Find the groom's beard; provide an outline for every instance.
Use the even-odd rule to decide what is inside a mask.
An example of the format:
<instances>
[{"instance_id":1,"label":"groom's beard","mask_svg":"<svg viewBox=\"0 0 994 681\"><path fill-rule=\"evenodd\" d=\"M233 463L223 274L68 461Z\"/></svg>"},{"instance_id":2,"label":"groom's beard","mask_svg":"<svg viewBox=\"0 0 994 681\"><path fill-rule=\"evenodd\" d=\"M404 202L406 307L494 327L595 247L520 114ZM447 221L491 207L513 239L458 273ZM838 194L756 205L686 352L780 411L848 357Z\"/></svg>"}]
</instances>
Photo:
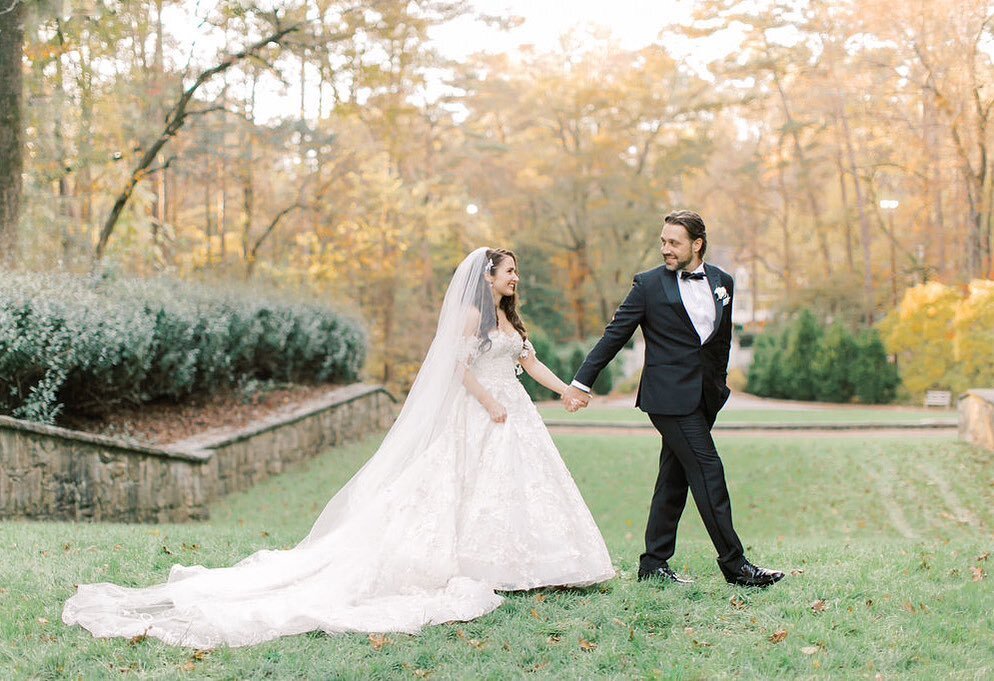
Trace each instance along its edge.
<instances>
[{"instance_id":1,"label":"groom's beard","mask_svg":"<svg viewBox=\"0 0 994 681\"><path fill-rule=\"evenodd\" d=\"M676 272L684 269L693 262L693 256L683 260L677 257L677 258L670 260L665 260L664 265L668 270Z\"/></svg>"}]
</instances>

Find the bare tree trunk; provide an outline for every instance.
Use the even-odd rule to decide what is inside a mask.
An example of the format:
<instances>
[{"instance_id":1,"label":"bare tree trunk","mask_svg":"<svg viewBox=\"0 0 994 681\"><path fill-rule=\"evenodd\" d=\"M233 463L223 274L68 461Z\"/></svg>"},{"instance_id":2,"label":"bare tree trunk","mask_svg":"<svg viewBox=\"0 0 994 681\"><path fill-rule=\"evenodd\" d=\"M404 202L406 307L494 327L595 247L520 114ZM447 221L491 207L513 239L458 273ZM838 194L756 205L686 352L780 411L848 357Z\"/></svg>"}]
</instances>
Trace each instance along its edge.
<instances>
[{"instance_id":1,"label":"bare tree trunk","mask_svg":"<svg viewBox=\"0 0 994 681\"><path fill-rule=\"evenodd\" d=\"M782 245L782 267L785 297L788 307L793 299L793 270L790 225L790 197L786 186L785 173L785 158L783 153L784 139L782 133L778 141L777 179L780 192L782 205L781 221Z\"/></svg>"},{"instance_id":2,"label":"bare tree trunk","mask_svg":"<svg viewBox=\"0 0 994 681\"><path fill-rule=\"evenodd\" d=\"M842 206L842 217L845 241L845 248L848 268L851 273L856 271L854 248L853 230L850 218L851 212L848 201L848 191L846 181L846 173L842 156L842 144L836 144L836 161L840 190L840 195Z\"/></svg>"},{"instance_id":3,"label":"bare tree trunk","mask_svg":"<svg viewBox=\"0 0 994 681\"><path fill-rule=\"evenodd\" d=\"M89 229L93 216L93 198L92 151L94 108L92 89L93 74L90 60L91 50L89 29L84 26L81 41L85 49L79 49L80 73L79 79L80 101L80 128L78 132L78 148L79 166L76 192L81 201L81 218L86 236L86 242L90 239Z\"/></svg>"},{"instance_id":4,"label":"bare tree trunk","mask_svg":"<svg viewBox=\"0 0 994 681\"><path fill-rule=\"evenodd\" d=\"M58 163L57 182L57 197L60 228L59 227L63 262L69 262L73 255L74 241L71 228L75 221L75 210L69 177L73 169L68 164L68 155L63 130L63 119L66 101L65 72L62 55L66 42L61 20L54 19L55 32L54 41L58 48L51 61L55 71L55 79L52 96L52 121L53 151Z\"/></svg>"},{"instance_id":5,"label":"bare tree trunk","mask_svg":"<svg viewBox=\"0 0 994 681\"><path fill-rule=\"evenodd\" d=\"M164 34L162 18L163 6L163 0L155 0L156 18L155 28L156 42L153 65L153 89L154 93L152 107L155 111L161 104L163 91L165 86L164 69L164 51L163 46ZM166 177L167 169L155 174L152 210L152 239L153 247L157 252L160 248L161 232L166 223ZM165 160L161 154L158 159L159 165L164 165Z\"/></svg>"},{"instance_id":6,"label":"bare tree trunk","mask_svg":"<svg viewBox=\"0 0 994 681\"><path fill-rule=\"evenodd\" d=\"M246 267L247 276L251 276L254 263L251 258L250 239L254 214L253 135L255 98L258 79L258 69L253 69L252 81L249 98L243 111L244 125L243 129L242 152L242 171L241 175L243 204L242 209L242 254Z\"/></svg>"},{"instance_id":7,"label":"bare tree trunk","mask_svg":"<svg viewBox=\"0 0 994 681\"><path fill-rule=\"evenodd\" d=\"M929 151L927 155L929 168L927 174L931 178L926 187L931 206L929 224L924 234L928 244L925 250L926 257L921 264L923 268L928 268L927 260L931 259L938 272L942 274L946 269L945 241L949 238L944 233L942 203L942 160L941 145L938 132L939 128L938 112L933 93L924 87L922 93L923 112L924 146Z\"/></svg>"},{"instance_id":8,"label":"bare tree trunk","mask_svg":"<svg viewBox=\"0 0 994 681\"><path fill-rule=\"evenodd\" d=\"M864 198L859 176L854 147L852 141L852 135L842 99L842 94L838 92L837 115L842 127L844 141L855 191L859 217L864 270L863 274L864 286L864 301L867 326L873 324L875 315L875 303L872 270L871 243L871 231Z\"/></svg>"},{"instance_id":9,"label":"bare tree trunk","mask_svg":"<svg viewBox=\"0 0 994 681\"><path fill-rule=\"evenodd\" d=\"M226 152L222 156L218 164L219 180L219 190L217 206L217 214L216 223L218 228L219 242L219 261L223 265L226 258L226 221L227 213L226 209L227 187L226 181L228 169L227 157Z\"/></svg>"},{"instance_id":10,"label":"bare tree trunk","mask_svg":"<svg viewBox=\"0 0 994 681\"><path fill-rule=\"evenodd\" d=\"M212 239L213 235L212 222L212 204L211 179L211 169L210 156L205 157L206 165L204 172L204 206L205 228L206 254L206 259L205 266L210 267L213 262Z\"/></svg>"},{"instance_id":11,"label":"bare tree trunk","mask_svg":"<svg viewBox=\"0 0 994 681\"><path fill-rule=\"evenodd\" d=\"M23 124L22 120L23 90L22 58L24 34L23 24L24 3L16 2L8 9L0 5L0 264L11 264L17 257L17 232L21 209L23 160Z\"/></svg>"}]
</instances>

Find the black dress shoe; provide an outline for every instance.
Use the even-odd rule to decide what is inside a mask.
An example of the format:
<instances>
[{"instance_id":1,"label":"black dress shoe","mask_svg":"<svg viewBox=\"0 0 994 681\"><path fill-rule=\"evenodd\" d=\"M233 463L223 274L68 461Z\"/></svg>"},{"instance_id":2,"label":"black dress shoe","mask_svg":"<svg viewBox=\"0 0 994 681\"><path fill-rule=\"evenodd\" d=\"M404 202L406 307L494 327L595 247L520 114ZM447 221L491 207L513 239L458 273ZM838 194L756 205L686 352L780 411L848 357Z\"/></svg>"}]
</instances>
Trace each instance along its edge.
<instances>
[{"instance_id":1,"label":"black dress shoe","mask_svg":"<svg viewBox=\"0 0 994 681\"><path fill-rule=\"evenodd\" d=\"M679 576L664 562L662 565L654 569L646 571L640 568L638 574L638 581L656 580L684 585L688 585L693 583L693 581Z\"/></svg>"},{"instance_id":2,"label":"black dress shoe","mask_svg":"<svg viewBox=\"0 0 994 681\"><path fill-rule=\"evenodd\" d=\"M727 568L719 563L719 566L727 582L734 585L741 586L765 588L775 583L784 577L784 573L755 566L746 561L738 570L732 570Z\"/></svg>"}]
</instances>

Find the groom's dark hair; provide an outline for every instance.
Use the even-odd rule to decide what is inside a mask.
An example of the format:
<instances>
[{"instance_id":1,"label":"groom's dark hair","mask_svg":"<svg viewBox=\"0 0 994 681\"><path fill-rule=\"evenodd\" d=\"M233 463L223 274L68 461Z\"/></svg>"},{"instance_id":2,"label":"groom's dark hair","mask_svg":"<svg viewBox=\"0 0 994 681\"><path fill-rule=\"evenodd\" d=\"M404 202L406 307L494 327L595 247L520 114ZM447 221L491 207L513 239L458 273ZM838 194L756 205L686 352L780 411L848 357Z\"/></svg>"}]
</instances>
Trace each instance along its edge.
<instances>
[{"instance_id":1,"label":"groom's dark hair","mask_svg":"<svg viewBox=\"0 0 994 681\"><path fill-rule=\"evenodd\" d=\"M692 241L702 238L702 246L700 252L700 257L704 256L707 246L706 228L703 219L698 213L688 210L677 210L670 213L664 217L664 224L675 224L683 226L688 233Z\"/></svg>"}]
</instances>

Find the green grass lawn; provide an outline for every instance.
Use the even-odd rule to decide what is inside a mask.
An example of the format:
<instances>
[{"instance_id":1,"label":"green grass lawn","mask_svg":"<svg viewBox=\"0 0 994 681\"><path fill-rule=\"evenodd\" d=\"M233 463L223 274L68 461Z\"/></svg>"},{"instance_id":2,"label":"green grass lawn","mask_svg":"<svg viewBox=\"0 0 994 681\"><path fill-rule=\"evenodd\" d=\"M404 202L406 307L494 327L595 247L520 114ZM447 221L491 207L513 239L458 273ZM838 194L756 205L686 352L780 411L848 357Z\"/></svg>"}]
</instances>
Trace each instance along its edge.
<instances>
[{"instance_id":1,"label":"green grass lawn","mask_svg":"<svg viewBox=\"0 0 994 681\"><path fill-rule=\"evenodd\" d=\"M718 424L863 424L867 423L902 424L937 421L955 424L957 420L957 412L948 410L928 410L917 408L893 410L845 408L802 409L725 409L719 413ZM652 427L646 414L635 408L592 406L571 415L558 405L541 405L539 409L545 420L584 423L643 423Z\"/></svg>"},{"instance_id":2,"label":"green grass lawn","mask_svg":"<svg viewBox=\"0 0 994 681\"><path fill-rule=\"evenodd\" d=\"M282 476L216 504L210 523L154 526L19 522L0 522L0 678L208 678L212 679L463 678L829 678L986 679L994 675L994 592L987 553L994 544L994 470L992 456L943 436L888 438L723 435L718 438L731 488L737 528L754 562L793 573L766 592L731 588L719 578L712 551L693 506L687 507L674 566L697 580L689 589L638 583L634 576L659 441L649 436L561 436L557 441L607 540L620 577L595 589L513 593L499 610L474 622L432 627L419 636L391 635L376 648L365 635L291 637L244 649L220 649L202 655L154 641L96 640L80 628L65 628L60 619L62 604L78 582L109 581L135 586L162 581L173 562L225 566L259 548L289 546L301 538L326 500L376 448L377 438L338 450Z\"/></svg>"}]
</instances>

